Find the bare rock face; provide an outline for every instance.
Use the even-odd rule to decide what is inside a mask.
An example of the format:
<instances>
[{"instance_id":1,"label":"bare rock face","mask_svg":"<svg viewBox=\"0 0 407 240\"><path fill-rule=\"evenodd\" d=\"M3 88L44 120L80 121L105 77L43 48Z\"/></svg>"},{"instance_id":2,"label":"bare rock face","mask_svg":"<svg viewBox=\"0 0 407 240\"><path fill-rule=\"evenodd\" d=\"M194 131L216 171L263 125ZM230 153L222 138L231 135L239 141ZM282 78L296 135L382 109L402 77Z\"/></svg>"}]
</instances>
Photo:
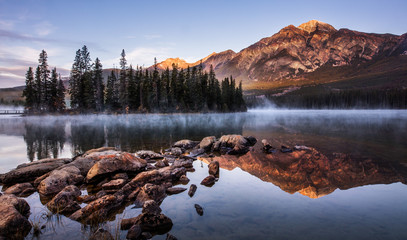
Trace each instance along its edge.
<instances>
[{"instance_id":1,"label":"bare rock face","mask_svg":"<svg viewBox=\"0 0 407 240\"><path fill-rule=\"evenodd\" d=\"M91 181L103 176L107 174L111 174L117 172L131 172L136 173L142 171L146 167L147 163L146 161L135 156L129 153L123 152L124 153L116 154L113 156L105 157L96 163L88 172L86 177L87 181Z\"/></svg>"},{"instance_id":2,"label":"bare rock face","mask_svg":"<svg viewBox=\"0 0 407 240\"><path fill-rule=\"evenodd\" d=\"M208 169L210 175L217 176L219 175L219 162L217 161L212 161L208 166L209 171Z\"/></svg>"},{"instance_id":3,"label":"bare rock face","mask_svg":"<svg viewBox=\"0 0 407 240\"><path fill-rule=\"evenodd\" d=\"M27 219L30 213L30 208L27 202L12 195L5 194L5 195L0 196L0 237L4 237L7 239L23 239L30 231L32 227L30 223Z\"/></svg>"},{"instance_id":4,"label":"bare rock face","mask_svg":"<svg viewBox=\"0 0 407 240\"><path fill-rule=\"evenodd\" d=\"M204 149L206 151L210 151L212 147L213 143L215 143L216 139L216 137L214 136L211 136L203 138L201 142L200 142L198 146L199 146L200 149Z\"/></svg>"},{"instance_id":5,"label":"bare rock face","mask_svg":"<svg viewBox=\"0 0 407 240\"><path fill-rule=\"evenodd\" d=\"M61 169L52 171L48 177L41 181L38 187L39 193L43 195L50 195L59 193L63 188L69 185L75 185L81 183L84 179L82 175L80 170L74 166L68 166Z\"/></svg>"},{"instance_id":6,"label":"bare rock face","mask_svg":"<svg viewBox=\"0 0 407 240\"><path fill-rule=\"evenodd\" d=\"M1 175L0 179L3 184L13 184L32 181L36 179L36 178L45 174L72 161L72 159L64 158L59 159L44 159L36 161L29 163L25 163L20 165L15 169L5 174Z\"/></svg>"},{"instance_id":7,"label":"bare rock face","mask_svg":"<svg viewBox=\"0 0 407 240\"><path fill-rule=\"evenodd\" d=\"M32 185L31 183L18 183L8 188L3 192L6 194L12 194L18 197L26 197L36 191L36 190Z\"/></svg>"},{"instance_id":8,"label":"bare rock face","mask_svg":"<svg viewBox=\"0 0 407 240\"><path fill-rule=\"evenodd\" d=\"M80 209L81 208L77 202L76 201L77 197L81 196L81 192L78 187L77 187L73 185L70 185L66 187L61 191L54 197L53 197L51 201L47 203L47 206L50 211L63 214L67 214L72 213Z\"/></svg>"}]
</instances>

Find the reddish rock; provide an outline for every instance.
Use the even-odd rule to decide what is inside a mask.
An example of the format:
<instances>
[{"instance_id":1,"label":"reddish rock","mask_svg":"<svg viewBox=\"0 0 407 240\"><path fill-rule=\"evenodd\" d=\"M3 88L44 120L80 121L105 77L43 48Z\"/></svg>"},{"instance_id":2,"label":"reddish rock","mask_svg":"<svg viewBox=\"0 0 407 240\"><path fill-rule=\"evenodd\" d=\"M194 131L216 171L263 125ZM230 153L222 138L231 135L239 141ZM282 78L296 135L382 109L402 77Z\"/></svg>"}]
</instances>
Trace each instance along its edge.
<instances>
[{"instance_id":1,"label":"reddish rock","mask_svg":"<svg viewBox=\"0 0 407 240\"><path fill-rule=\"evenodd\" d=\"M212 161L208 166L208 171L210 175L217 176L219 175L219 162L217 161Z\"/></svg>"},{"instance_id":2,"label":"reddish rock","mask_svg":"<svg viewBox=\"0 0 407 240\"><path fill-rule=\"evenodd\" d=\"M208 176L202 180L201 185L208 186L212 186L215 182L216 178L214 176L210 175Z\"/></svg>"},{"instance_id":3,"label":"reddish rock","mask_svg":"<svg viewBox=\"0 0 407 240\"><path fill-rule=\"evenodd\" d=\"M16 184L8 188L3 192L6 194L12 194L18 197L26 197L36 191L36 190L32 185L31 183L18 183L20 184Z\"/></svg>"},{"instance_id":4,"label":"reddish rock","mask_svg":"<svg viewBox=\"0 0 407 240\"><path fill-rule=\"evenodd\" d=\"M23 239L30 231L32 227L30 223L27 219L30 213L30 208L28 204L25 200L17 198L13 195L7 194L0 196L0 238L4 237L7 239Z\"/></svg>"},{"instance_id":5,"label":"reddish rock","mask_svg":"<svg viewBox=\"0 0 407 240\"><path fill-rule=\"evenodd\" d=\"M76 211L81 208L77 202L76 203L77 197L81 196L81 191L76 186L72 185L66 187L55 196L53 197L51 201L47 203L47 207L51 211L55 213L65 214L72 213Z\"/></svg>"}]
</instances>

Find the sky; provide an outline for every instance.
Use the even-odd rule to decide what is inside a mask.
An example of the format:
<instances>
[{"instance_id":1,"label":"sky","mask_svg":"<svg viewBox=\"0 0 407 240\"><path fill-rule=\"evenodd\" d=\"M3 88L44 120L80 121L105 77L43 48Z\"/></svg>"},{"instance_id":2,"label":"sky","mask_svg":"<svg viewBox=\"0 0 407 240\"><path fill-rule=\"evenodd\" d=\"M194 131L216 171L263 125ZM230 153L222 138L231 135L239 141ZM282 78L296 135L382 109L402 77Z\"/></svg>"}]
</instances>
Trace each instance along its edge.
<instances>
[{"instance_id":1,"label":"sky","mask_svg":"<svg viewBox=\"0 0 407 240\"><path fill-rule=\"evenodd\" d=\"M291 24L296 26L313 19L328 23L337 29L347 28L364 32L402 34L407 32L407 0L333 1L319 1L227 0L184 1L180 0L163 0L147 1L131 0L127 1L81 0L60 1L56 0L0 0L0 88L24 85L26 71L30 66L36 68L39 54L43 48L47 53L49 66L56 67L62 76L68 76L77 50L84 45L88 47L92 59L100 58L104 68L111 68L118 65L121 51L125 50L128 64L148 67L152 65L155 56L159 62L171 57L180 57L189 62L194 62L212 53L231 49L238 52L265 37L272 36L282 28Z\"/></svg>"}]
</instances>

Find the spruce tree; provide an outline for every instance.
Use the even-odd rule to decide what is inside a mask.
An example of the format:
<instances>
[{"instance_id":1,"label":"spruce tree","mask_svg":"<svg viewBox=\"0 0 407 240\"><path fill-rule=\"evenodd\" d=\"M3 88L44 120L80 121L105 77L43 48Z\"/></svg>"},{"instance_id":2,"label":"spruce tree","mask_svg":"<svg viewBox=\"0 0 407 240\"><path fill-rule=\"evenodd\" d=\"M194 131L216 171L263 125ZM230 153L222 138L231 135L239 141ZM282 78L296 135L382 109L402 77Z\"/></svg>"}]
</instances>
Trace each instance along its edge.
<instances>
[{"instance_id":1,"label":"spruce tree","mask_svg":"<svg viewBox=\"0 0 407 240\"><path fill-rule=\"evenodd\" d=\"M76 52L76 54L73 65L71 70L69 83L70 87L70 91L69 92L71 96L71 107L72 109L76 109L80 107L82 101L81 96L81 78L82 74L81 67L81 52L79 48Z\"/></svg>"},{"instance_id":2,"label":"spruce tree","mask_svg":"<svg viewBox=\"0 0 407 240\"><path fill-rule=\"evenodd\" d=\"M34 109L36 98L35 94L36 96L34 85L34 77L32 69L30 66L26 74L26 80L25 84L26 84L25 88L23 91L23 97L25 97L25 108L28 112L32 112Z\"/></svg>"},{"instance_id":3,"label":"spruce tree","mask_svg":"<svg viewBox=\"0 0 407 240\"><path fill-rule=\"evenodd\" d=\"M127 67L127 63L125 51L123 48L121 55L120 62L120 70L119 85L120 83L119 92L119 102L121 106L122 110L124 110L128 105L128 91L127 84L128 86L127 75L127 71L126 73Z\"/></svg>"},{"instance_id":4,"label":"spruce tree","mask_svg":"<svg viewBox=\"0 0 407 240\"><path fill-rule=\"evenodd\" d=\"M106 108L112 111L113 111L117 110L118 106L118 100L117 83L117 79L115 74L113 70L112 69L110 76L108 77L106 89L106 100L105 102Z\"/></svg>"},{"instance_id":5,"label":"spruce tree","mask_svg":"<svg viewBox=\"0 0 407 240\"><path fill-rule=\"evenodd\" d=\"M52 70L50 84L49 83L48 100L47 104L48 106L48 111L53 112L57 111L57 104L58 90L57 92L58 84L58 75L55 67Z\"/></svg>"},{"instance_id":6,"label":"spruce tree","mask_svg":"<svg viewBox=\"0 0 407 240\"><path fill-rule=\"evenodd\" d=\"M104 110L104 93L103 74L102 65L99 59L97 58L96 57L95 63L93 67L93 81L94 97L95 101L96 111L100 112Z\"/></svg>"},{"instance_id":7,"label":"spruce tree","mask_svg":"<svg viewBox=\"0 0 407 240\"><path fill-rule=\"evenodd\" d=\"M49 76L50 72L48 68L47 57L48 59L47 54L45 50L42 50L40 54L39 58L40 78L40 86L41 90L40 101L40 106L41 110L45 110L46 112L48 106L49 100L48 102L49 94L49 84L50 86L49 80L50 82Z\"/></svg>"},{"instance_id":8,"label":"spruce tree","mask_svg":"<svg viewBox=\"0 0 407 240\"><path fill-rule=\"evenodd\" d=\"M59 113L60 112L64 111L66 107L65 102L65 88L63 84L63 82L60 75L59 76L57 87L57 91L56 104L56 109Z\"/></svg>"}]
</instances>

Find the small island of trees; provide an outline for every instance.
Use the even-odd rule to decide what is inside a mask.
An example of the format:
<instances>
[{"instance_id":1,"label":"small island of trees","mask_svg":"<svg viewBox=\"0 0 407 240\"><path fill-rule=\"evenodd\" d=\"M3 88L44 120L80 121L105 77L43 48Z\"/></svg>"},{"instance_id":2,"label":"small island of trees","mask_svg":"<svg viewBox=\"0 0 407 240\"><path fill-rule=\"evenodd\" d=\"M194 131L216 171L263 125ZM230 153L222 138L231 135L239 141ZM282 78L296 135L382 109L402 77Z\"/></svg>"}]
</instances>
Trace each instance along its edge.
<instances>
[{"instance_id":1,"label":"small island of trees","mask_svg":"<svg viewBox=\"0 0 407 240\"><path fill-rule=\"evenodd\" d=\"M32 67L28 69L26 76L26 85L23 95L25 99L25 108L28 113L50 113L71 111L77 113L98 113L102 112L113 113L132 113L140 112L144 113L189 112L234 112L247 110L243 96L241 82L237 88L235 80L231 77L219 82L211 65L209 73L203 71L202 65L180 69L174 64L171 69L159 70L156 59L154 59L154 65L150 70L139 67L128 66L125 51L122 50L120 61L120 69L112 69L108 75L107 81L104 81L104 73L101 62L98 58L92 61L87 46L77 50L70 74L69 87L67 91L55 67L51 72L47 62L47 54L45 50L40 53L39 64L34 74ZM68 111L65 101L65 94L70 96L70 108Z\"/></svg>"}]
</instances>

